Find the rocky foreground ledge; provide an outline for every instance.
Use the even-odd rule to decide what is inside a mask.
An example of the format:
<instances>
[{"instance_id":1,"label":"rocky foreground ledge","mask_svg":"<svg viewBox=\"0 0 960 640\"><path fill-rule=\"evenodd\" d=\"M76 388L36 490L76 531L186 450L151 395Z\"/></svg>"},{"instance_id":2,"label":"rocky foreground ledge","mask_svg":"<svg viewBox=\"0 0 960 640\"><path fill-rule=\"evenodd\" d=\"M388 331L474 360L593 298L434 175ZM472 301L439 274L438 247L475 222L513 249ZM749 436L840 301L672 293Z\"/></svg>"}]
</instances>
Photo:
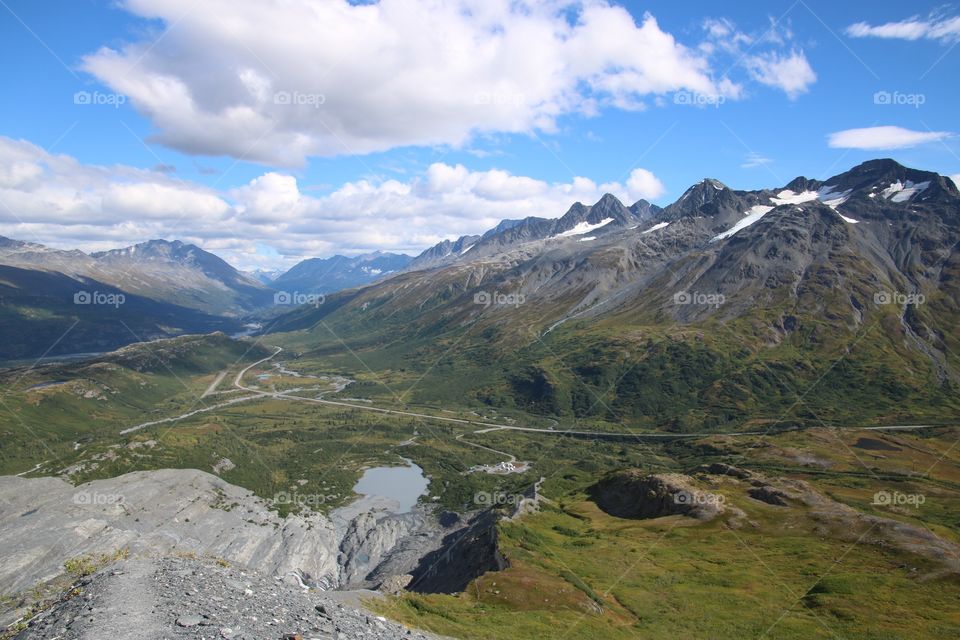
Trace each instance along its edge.
<instances>
[{"instance_id":1,"label":"rocky foreground ledge","mask_svg":"<svg viewBox=\"0 0 960 640\"><path fill-rule=\"evenodd\" d=\"M161 640L186 638L247 640L378 639L434 640L438 637L404 627L368 612L338 602L334 597L342 598L344 594L331 594L297 587L277 578L234 567L220 561L187 557L135 558L115 563L80 581L65 600L31 620L26 628L15 636L16 640L95 640L114 639Z\"/></svg>"}]
</instances>

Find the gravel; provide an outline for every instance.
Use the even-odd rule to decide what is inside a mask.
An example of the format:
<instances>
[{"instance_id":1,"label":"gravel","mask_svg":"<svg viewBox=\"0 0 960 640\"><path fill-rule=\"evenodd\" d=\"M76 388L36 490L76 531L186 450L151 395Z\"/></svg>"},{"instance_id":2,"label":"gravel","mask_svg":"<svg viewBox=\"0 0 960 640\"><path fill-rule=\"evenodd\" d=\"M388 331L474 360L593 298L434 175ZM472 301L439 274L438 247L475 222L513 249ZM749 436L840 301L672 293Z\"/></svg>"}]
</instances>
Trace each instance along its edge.
<instances>
[{"instance_id":1,"label":"gravel","mask_svg":"<svg viewBox=\"0 0 960 640\"><path fill-rule=\"evenodd\" d=\"M114 564L78 584L78 593L32 621L31 625L17 636L17 640L100 640L106 638L149 640L188 638L210 640L221 638L234 640L387 639L425 640L439 637L407 628L363 609L346 605L323 592L293 586L279 579L240 569L215 560L186 557L134 558Z\"/></svg>"}]
</instances>

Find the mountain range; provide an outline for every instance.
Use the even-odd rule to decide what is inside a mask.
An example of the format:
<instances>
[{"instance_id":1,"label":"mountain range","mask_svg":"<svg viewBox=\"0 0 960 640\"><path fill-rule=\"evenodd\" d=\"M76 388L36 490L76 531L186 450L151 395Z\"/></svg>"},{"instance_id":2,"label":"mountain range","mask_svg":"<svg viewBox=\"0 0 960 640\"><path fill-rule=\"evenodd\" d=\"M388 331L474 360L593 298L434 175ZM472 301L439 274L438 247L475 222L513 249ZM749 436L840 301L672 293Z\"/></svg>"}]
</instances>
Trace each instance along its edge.
<instances>
[{"instance_id":1,"label":"mountain range","mask_svg":"<svg viewBox=\"0 0 960 640\"><path fill-rule=\"evenodd\" d=\"M869 161L823 181L799 177L775 189L740 191L708 178L689 188L677 201L662 209L640 203L628 208L608 194L591 207L576 204L559 220L528 219L486 235L456 252L435 251L431 268L401 274L371 286L330 296L325 306L300 309L279 320L272 331L308 330L323 318L325 330L359 349L393 354L410 365L435 362L451 343L464 358L453 367L477 399L548 413L698 428L740 421L761 405L773 413L796 404L800 391L826 374L832 385L818 385L816 396L803 401L818 418L840 420L852 414L858 401L872 402L871 411L892 419L916 409L942 413L957 409L950 398L960 380L956 326L960 317L960 192L949 178L884 159ZM328 341L314 330L307 342L320 354ZM509 352L509 364L494 372L481 363L503 362ZM671 406L663 406L664 388L670 388ZM714 410L701 410L706 399Z\"/></svg>"},{"instance_id":2,"label":"mountain range","mask_svg":"<svg viewBox=\"0 0 960 640\"><path fill-rule=\"evenodd\" d=\"M674 202L662 208L642 200L627 206L608 193L592 206L576 202L561 217L506 220L485 233L443 242L414 257L378 253L350 258L307 259L265 284L193 245L159 240L92 255L4 239L0 244L0 293L5 301L4 323L11 329L47 323L42 339L15 356L39 356L51 337L92 309L65 303L76 286L127 293L131 300L118 315L135 313L126 339L235 327L241 319L271 306L274 290L327 294L327 304L296 308L278 318L270 331L304 330L321 319L341 337L374 349L395 345L400 353L419 348L417 358L435 358L439 337L470 329L463 346L530 351L474 393L525 406L542 405L552 412L597 412L596 403L584 399L628 370L635 376L644 333L675 335L681 352L688 349L718 363L710 372L698 371L700 391L715 394L718 402L749 406L760 390L737 391L725 375L738 344L750 351L773 345L786 356L787 377L800 384L817 358L829 357L861 332L883 332L870 343L878 352L865 360L884 366L869 377L876 384L898 385L903 374L910 381L905 387L921 395L942 392L959 381L955 328L958 315L960 193L949 178L882 159L869 161L824 181L799 177L775 189L735 190L709 177L690 187ZM591 388L575 390L574 378L532 351L546 340L569 341L575 361L600 359ZM77 329L51 353L91 350ZM613 417L640 412L638 406L607 410ZM682 357L672 352L644 356ZM896 304L920 298L924 304ZM557 396L544 405L544 394Z\"/></svg>"},{"instance_id":3,"label":"mountain range","mask_svg":"<svg viewBox=\"0 0 960 640\"><path fill-rule=\"evenodd\" d=\"M686 636L705 637L737 617L738 635L762 635L785 604L781 588L761 589L774 565L803 596L793 637L815 637L824 616L847 637L857 637L867 621L897 637L934 637L948 626L957 573L956 417L960 414L960 192L950 178L875 159L824 180L800 177L770 189L738 190L707 177L664 208L605 195L591 206L576 202L559 218L508 219L486 232L440 243L415 258L387 254L307 260L283 274L244 274L196 246L160 240L95 255L4 239L0 243L0 332L0 357L32 359L0 372L7 393L3 464L9 476L4 534L31 562L1 573L10 594L0 611L30 638L61 637L83 610L85 630L142 627L127 614L134 599L178 629L219 629L223 637L265 637L281 620L248 613L276 611L280 586L304 596L369 586L394 595L380 612L457 637L489 637L488 629L512 629L515 637L552 637L559 615L594 626L583 637L631 637L639 628L675 638L679 611L691 600L708 604ZM412 510L392 515L379 494L360 489L367 472L396 471L398 459L425 482ZM298 602L298 620L327 636L351 620L370 632L373 617L339 613L335 628L328 603ZM41 356L96 350L192 331L204 334L138 344L76 362L41 362ZM877 623L876 605L896 592L898 609ZM258 339L233 339L222 333L257 322ZM747 592L749 621L728 606ZM197 599L196 576L216 585ZM300 299L292 294L325 293L300 306L286 304ZM651 563L644 553L662 544Z\"/></svg>"},{"instance_id":4,"label":"mountain range","mask_svg":"<svg viewBox=\"0 0 960 640\"><path fill-rule=\"evenodd\" d=\"M78 250L61 250L38 244L0 237L0 326L11 335L25 336L21 341L0 345L0 359L15 359L110 350L126 344L187 333L218 331L239 332L245 323L262 315L287 310L274 305L276 292L325 293L368 283L408 265L411 257L400 254L373 253L352 258L306 259L287 272L250 274L241 272L214 254L182 241L153 240L119 249L88 254ZM81 302L89 294L89 303ZM109 304L97 304L100 299Z\"/></svg>"}]
</instances>

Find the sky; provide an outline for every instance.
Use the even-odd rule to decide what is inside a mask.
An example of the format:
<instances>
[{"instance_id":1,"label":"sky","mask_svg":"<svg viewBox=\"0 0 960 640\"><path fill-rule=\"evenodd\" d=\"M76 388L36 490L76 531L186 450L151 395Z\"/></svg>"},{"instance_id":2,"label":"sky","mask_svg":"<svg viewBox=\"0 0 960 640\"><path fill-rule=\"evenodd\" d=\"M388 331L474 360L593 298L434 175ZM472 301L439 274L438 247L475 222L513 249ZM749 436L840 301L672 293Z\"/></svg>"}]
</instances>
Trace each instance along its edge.
<instances>
[{"instance_id":1,"label":"sky","mask_svg":"<svg viewBox=\"0 0 960 640\"><path fill-rule=\"evenodd\" d=\"M825 179L873 157L892 157L904 164L960 178L960 6L940 3L790 1L742 2L628 2L545 0L246 0L0 0L0 235L62 248L107 250L155 238L192 242L242 268L286 269L303 258L380 251L416 253L444 239L483 232L505 218L559 217L576 201L591 204L608 191L629 204L641 198L665 206L703 177L715 177L735 189L779 188L798 175Z\"/></svg>"}]
</instances>

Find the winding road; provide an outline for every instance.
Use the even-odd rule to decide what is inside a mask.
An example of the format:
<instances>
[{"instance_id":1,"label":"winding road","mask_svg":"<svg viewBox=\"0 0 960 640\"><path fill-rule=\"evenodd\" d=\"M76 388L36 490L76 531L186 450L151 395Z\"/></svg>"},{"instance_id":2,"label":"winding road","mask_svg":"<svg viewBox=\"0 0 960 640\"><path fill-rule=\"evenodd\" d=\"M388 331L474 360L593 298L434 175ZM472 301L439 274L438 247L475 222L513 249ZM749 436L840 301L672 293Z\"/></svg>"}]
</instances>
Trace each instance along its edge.
<instances>
[{"instance_id":1,"label":"winding road","mask_svg":"<svg viewBox=\"0 0 960 640\"><path fill-rule=\"evenodd\" d=\"M275 391L265 391L245 386L242 379L250 370L273 359L283 351L282 347L276 346L272 354L248 365L239 371L233 381L233 387L251 394L213 405L193 410L177 416L147 422L122 430L120 434L127 434L154 425L178 421L205 412L246 401L262 398L272 398L349 408L357 410L419 418L450 423L483 427L471 433L481 434L499 431L510 431L601 439L615 439L620 440L643 439L662 440L693 439L719 435L739 437L760 436L766 432L751 431L724 433L686 433L682 434L610 432L523 427L462 418L445 417L436 415L319 398L312 398L295 395L291 392ZM892 426L847 427L856 430L915 430L933 428L944 425L890 425ZM510 457L512 463L516 458L510 454L464 440L460 440L466 444ZM460 434L458 441L466 434Z\"/></svg>"}]
</instances>

